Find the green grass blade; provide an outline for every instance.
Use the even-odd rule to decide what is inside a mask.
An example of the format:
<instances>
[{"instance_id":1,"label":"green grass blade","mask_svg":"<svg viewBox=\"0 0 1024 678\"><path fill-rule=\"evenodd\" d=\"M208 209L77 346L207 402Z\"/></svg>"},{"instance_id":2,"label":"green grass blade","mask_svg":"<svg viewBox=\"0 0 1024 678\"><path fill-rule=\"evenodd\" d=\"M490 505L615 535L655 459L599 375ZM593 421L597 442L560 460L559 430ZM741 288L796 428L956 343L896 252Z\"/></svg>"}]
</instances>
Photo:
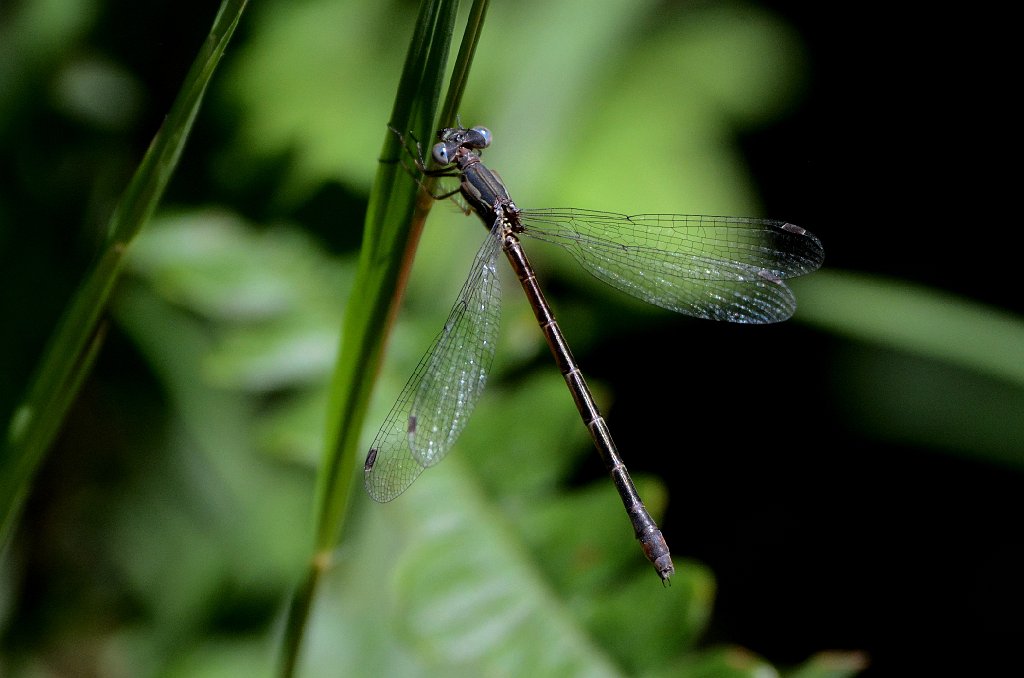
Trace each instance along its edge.
<instances>
[{"instance_id":1,"label":"green grass blade","mask_svg":"<svg viewBox=\"0 0 1024 678\"><path fill-rule=\"evenodd\" d=\"M443 126L450 126L454 121L460 107L464 90L467 83L471 64L482 32L484 21L489 4L488 0L475 0L468 17L466 30L464 36L451 78L447 95L439 120Z\"/></svg>"},{"instance_id":2,"label":"green grass blade","mask_svg":"<svg viewBox=\"0 0 1024 678\"><path fill-rule=\"evenodd\" d=\"M905 281L849 272L823 270L798 283L799 319L837 334L889 347L979 372L1024 387L1024 319L1000 309L989 307L948 293Z\"/></svg>"},{"instance_id":3,"label":"green grass blade","mask_svg":"<svg viewBox=\"0 0 1024 678\"><path fill-rule=\"evenodd\" d=\"M322 550L332 550L343 521L355 465L344 453L354 454L369 397L382 357L383 342L400 303L406 277L425 216L434 200L410 178L400 162L404 150L398 136L388 129L367 215L366 234L357 277L347 309L343 344L333 382L325 470L321 475L317 547ZM434 25L434 35L425 35L418 28L413 40L424 40L424 45L412 44L409 55L422 58L422 65L408 58L389 126L395 130L412 130L423 139L429 139L436 125L433 121L448 54L458 2L427 3L419 25ZM474 51L479 38L487 3L479 0L474 4L449 90L441 124L459 104ZM427 122L427 130L417 129Z\"/></svg>"},{"instance_id":4,"label":"green grass blade","mask_svg":"<svg viewBox=\"0 0 1024 678\"><path fill-rule=\"evenodd\" d=\"M381 358L383 338L396 312L412 252L418 239L418 231L412 228L411 217L417 200L418 186L406 173L400 162L401 142L397 135L385 129L384 149L371 195L358 271L345 315L342 344L332 383L325 457L318 488L317 549L332 550L343 522L355 468L351 457L357 445L362 421ZM416 34L426 44L410 46L410 55L417 55L421 60L407 63L390 124L395 129L423 127L423 120L432 121L438 98L445 58L457 7L457 2L425 2L419 23L434 26L433 32L442 35ZM405 84L410 81L417 83L410 91ZM410 70L418 76L409 78Z\"/></svg>"},{"instance_id":5,"label":"green grass blade","mask_svg":"<svg viewBox=\"0 0 1024 678\"><path fill-rule=\"evenodd\" d=\"M857 341L835 357L832 369L843 388L837 390L841 413L860 434L1020 468L1024 463L1019 442L1024 432L1024 422L1019 415L1024 399L1024 317L913 282L845 271L825 270L798 282L799 318L835 334Z\"/></svg>"},{"instance_id":6,"label":"green grass blade","mask_svg":"<svg viewBox=\"0 0 1024 678\"><path fill-rule=\"evenodd\" d=\"M175 169L211 78L247 4L247 0L224 0L208 36L191 68L166 120L157 133L110 219L107 239L95 263L79 286L46 348L24 399L16 409L7 427L0 464L0 549L6 545L33 477L47 449L57 435L62 421L90 367L97 350L97 326L122 267L124 256L133 239L153 213Z\"/></svg>"},{"instance_id":7,"label":"green grass blade","mask_svg":"<svg viewBox=\"0 0 1024 678\"><path fill-rule=\"evenodd\" d=\"M447 66L458 2L427 0L421 7L392 110L369 203L359 266L346 311L342 343L331 386L324 459L319 473L316 506L315 550L306 577L295 594L286 620L280 669L283 677L295 674L304 629L321 578L340 539L362 459L359 446L364 417L382 359L384 342L398 309L423 222L433 201L408 174L402 164L405 151L398 134L412 133L418 140L427 141L432 137L443 78ZM461 74L449 89L446 108L458 105L482 22L484 2L475 3L455 71Z\"/></svg>"}]
</instances>

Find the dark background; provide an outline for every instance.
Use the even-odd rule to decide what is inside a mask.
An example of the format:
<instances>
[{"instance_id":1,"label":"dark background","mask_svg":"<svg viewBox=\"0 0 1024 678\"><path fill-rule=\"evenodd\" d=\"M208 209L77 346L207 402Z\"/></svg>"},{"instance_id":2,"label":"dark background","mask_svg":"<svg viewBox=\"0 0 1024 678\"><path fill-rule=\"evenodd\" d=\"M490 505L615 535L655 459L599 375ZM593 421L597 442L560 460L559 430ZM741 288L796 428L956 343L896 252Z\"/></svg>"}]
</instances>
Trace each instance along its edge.
<instances>
[{"instance_id":1,"label":"dark background","mask_svg":"<svg viewBox=\"0 0 1024 678\"><path fill-rule=\"evenodd\" d=\"M656 380L634 364L614 359L625 349L609 339L584 358L584 368L617 393L650 393L642 404L620 396L608 417L633 468L669 479L671 502L663 527L675 553L709 564L719 582L709 641L738 642L780 664L795 664L822 648L864 650L872 663L865 676L1004 674L1019 663L1024 557L1020 529L1024 477L1019 466L886 440L852 425L843 383L859 363L950 370L885 348L863 346L795 322L762 333L683 320L627 339L656 353L684 350L701 358L660 365ZM1008 20L977 9L909 14L873 7L820 3L762 2L796 28L808 49L811 72L806 97L792 115L741 140L767 214L805 226L824 240L828 266L912 280L1018 313L1024 310L1016 273L1019 257L1008 176L1015 161L1006 42L998 38ZM108 2L92 40L134 71L147 88L143 112L130 130L99 138L54 115L48 119L44 92L20 82L23 104L0 130L2 201L2 317L17 318L17 329L5 330L3 412L27 378L35 356L84 266L88 243L69 235L68 223L99 229L118 190L165 114L213 16L204 2L185 12L181 4ZM357 247L334 228L339 214L359 214L362 199L341 186L327 186L309 201L282 214L267 196L287 158L248 171L253 181L210 197L203 154L189 150L170 190L168 201L218 200L255 220L295 218L340 252ZM40 489L60 483L69 454L65 440L42 472ZM201 148L224 132L208 117L197 128L189 149ZM133 361L130 345L115 335L105 349L104 362ZM45 527L45 501L37 495L26 516L26 530ZM985 378L954 372L945 382L1000 391ZM28 578L23 608L53 582ZM45 269L30 294L10 282ZM32 144L20 144L13 130L34 130ZM737 402L743 415L712 405ZM49 161L28 161L28 152Z\"/></svg>"},{"instance_id":2,"label":"dark background","mask_svg":"<svg viewBox=\"0 0 1024 678\"><path fill-rule=\"evenodd\" d=\"M842 379L858 369L852 360L939 370L924 359L895 355L882 348L850 347L841 340L789 322L784 329L760 334L754 355L747 334L722 327L700 328L699 360L681 372L658 368L663 384L702 384L692 401L717 403L747 397L749 415L740 424L726 416L685 423L690 433L666 472L661 459L646 462L665 476L704 478L673 491L666 531L676 548L709 564L719 579L714 630L780 662L794 662L816 648L864 649L872 658L866 676L939 675L1002 675L1016 665L1022 626L1024 554L1020 526L1024 480L1019 469L874 438L852 425ZM912 12L826 3L765 2L799 31L812 57L808 97L791 118L742 140L767 213L802 225L821 236L826 248L826 267L870 272L922 283L1018 312L1022 311L1016 247L1009 244L1016 226L999 155L1015 144L1001 85L1007 64L997 16L963 10ZM613 428L627 418L657 422L677 422L678 405L655 397L667 406L660 412L633 410L620 398L611 421ZM767 357L780 364L778 380L757 387L744 381ZM683 325L676 336L643 337L641 343L664 341L667 348L694 341L694 325ZM602 374L599 366L617 363L594 357L598 376L628 383L630 369ZM962 373L950 380L968 391L984 378ZM798 382L783 377L795 364L808 377ZM715 453L686 455L689 447L712 448ZM695 363L715 366L704 374L691 371ZM644 384L614 386L625 393Z\"/></svg>"}]
</instances>

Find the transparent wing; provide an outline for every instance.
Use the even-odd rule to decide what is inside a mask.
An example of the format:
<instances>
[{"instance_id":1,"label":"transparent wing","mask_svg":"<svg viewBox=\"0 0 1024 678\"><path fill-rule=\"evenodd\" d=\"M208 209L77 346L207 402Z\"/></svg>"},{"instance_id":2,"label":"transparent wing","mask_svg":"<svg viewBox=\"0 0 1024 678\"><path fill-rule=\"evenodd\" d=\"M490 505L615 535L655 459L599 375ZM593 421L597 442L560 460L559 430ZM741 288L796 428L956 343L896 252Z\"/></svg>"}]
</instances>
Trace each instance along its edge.
<instances>
[{"instance_id":1,"label":"transparent wing","mask_svg":"<svg viewBox=\"0 0 1024 678\"><path fill-rule=\"evenodd\" d=\"M744 323L770 323L788 319L796 309L795 297L782 280L812 272L821 266L825 255L820 242L812 233L786 222L751 218L690 215L627 215L566 208L525 210L520 214L525 234L563 247L593 275L620 290L649 303L695 317Z\"/></svg>"},{"instance_id":2,"label":"transparent wing","mask_svg":"<svg viewBox=\"0 0 1024 678\"><path fill-rule=\"evenodd\" d=\"M493 358L500 313L500 290L496 268L497 255L501 248L500 224L493 229L477 253L469 275L442 331L417 366L374 440L364 465L364 482L368 493L375 501L390 501L406 490L425 468L438 463L447 453L464 427L483 390Z\"/></svg>"}]
</instances>

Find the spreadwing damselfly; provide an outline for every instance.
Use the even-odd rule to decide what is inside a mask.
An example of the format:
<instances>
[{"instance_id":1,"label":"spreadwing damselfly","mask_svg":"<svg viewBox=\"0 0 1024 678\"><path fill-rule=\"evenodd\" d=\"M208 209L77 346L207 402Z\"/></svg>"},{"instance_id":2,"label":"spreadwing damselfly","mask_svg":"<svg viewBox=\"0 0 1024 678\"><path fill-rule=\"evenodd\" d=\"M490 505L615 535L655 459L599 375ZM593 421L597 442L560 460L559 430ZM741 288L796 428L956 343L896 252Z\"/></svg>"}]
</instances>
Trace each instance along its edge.
<instances>
[{"instance_id":1,"label":"spreadwing damselfly","mask_svg":"<svg viewBox=\"0 0 1024 678\"><path fill-rule=\"evenodd\" d=\"M789 319L796 307L795 299L784 280L818 270L825 256L819 239L791 223L766 219L668 214L627 215L570 208L518 209L498 175L483 164L479 155L491 142L491 133L484 127L441 129L431 154L439 170L419 169L428 174L459 177L459 192L489 231L444 327L414 371L373 442L364 465L365 486L372 499L386 503L405 491L423 470L442 460L462 431L483 390L495 351L500 301L497 267L498 252L504 251L528 299L581 416L621 498L642 549L664 582L675 572L666 540L640 499L603 418L549 306L519 240L523 235L562 247L591 274L618 289L651 304L694 317L742 323L771 323Z\"/></svg>"}]
</instances>

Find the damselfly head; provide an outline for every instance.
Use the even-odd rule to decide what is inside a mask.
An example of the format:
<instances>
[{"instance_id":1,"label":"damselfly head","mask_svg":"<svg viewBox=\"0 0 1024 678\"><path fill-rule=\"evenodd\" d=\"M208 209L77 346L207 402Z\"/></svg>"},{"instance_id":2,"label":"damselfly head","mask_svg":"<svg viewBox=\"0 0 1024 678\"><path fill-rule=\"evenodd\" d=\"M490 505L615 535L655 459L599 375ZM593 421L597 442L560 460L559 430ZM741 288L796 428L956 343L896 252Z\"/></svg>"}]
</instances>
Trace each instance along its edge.
<instances>
[{"instance_id":1,"label":"damselfly head","mask_svg":"<svg viewBox=\"0 0 1024 678\"><path fill-rule=\"evenodd\" d=\"M448 165L454 163L460 148L475 150L480 150L488 147L491 142L491 133L487 128L479 126L470 129L460 128L444 128L438 132L439 142L432 147L433 160L442 165Z\"/></svg>"}]
</instances>

